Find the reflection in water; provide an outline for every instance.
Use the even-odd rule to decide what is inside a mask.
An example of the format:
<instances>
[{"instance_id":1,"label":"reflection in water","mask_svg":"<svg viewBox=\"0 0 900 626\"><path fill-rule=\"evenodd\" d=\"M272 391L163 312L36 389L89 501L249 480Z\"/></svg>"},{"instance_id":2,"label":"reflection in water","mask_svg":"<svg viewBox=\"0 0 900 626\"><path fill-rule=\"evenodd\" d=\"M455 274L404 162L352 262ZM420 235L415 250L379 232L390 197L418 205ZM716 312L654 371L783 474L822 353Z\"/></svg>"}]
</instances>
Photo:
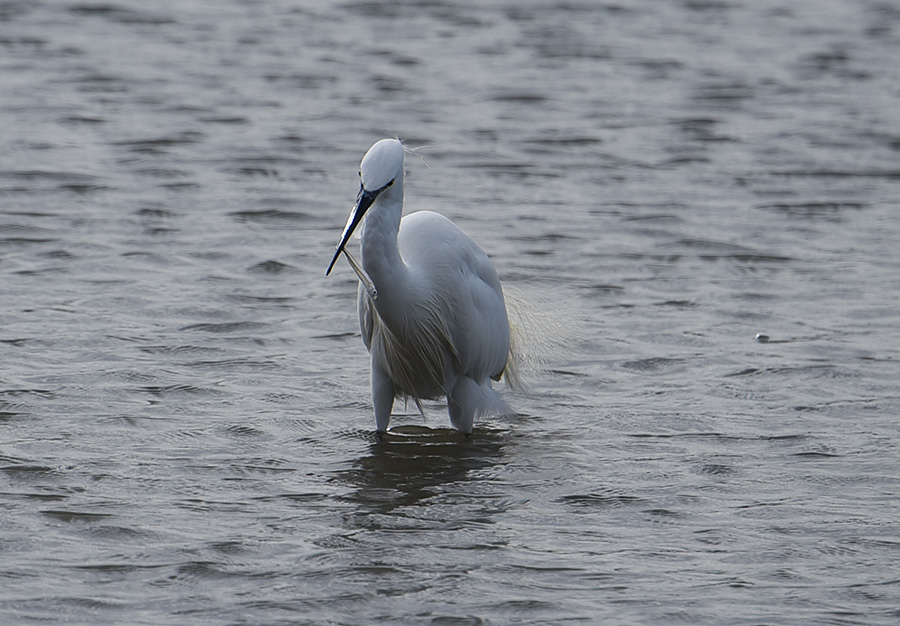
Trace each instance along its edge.
<instances>
[{"instance_id":1,"label":"reflection in water","mask_svg":"<svg viewBox=\"0 0 900 626\"><path fill-rule=\"evenodd\" d=\"M470 587L498 551L508 546L508 538L496 517L510 509L509 485L495 478L509 458L510 432L479 428L468 438L454 428L396 427L380 439L371 441L367 454L332 479L349 489L341 498L342 524L312 541L322 550L305 563L306 580L320 576L328 585L321 592L344 610L352 612L358 607L368 615L373 602L402 595L418 613L438 621L454 614L453 604L469 601ZM428 552L439 555L434 559L422 558Z\"/></svg>"},{"instance_id":2,"label":"reflection in water","mask_svg":"<svg viewBox=\"0 0 900 626\"><path fill-rule=\"evenodd\" d=\"M440 495L458 498L474 496L466 486L466 482L475 473L481 473L502 462L504 449L508 442L504 432L476 428L475 433L468 437L453 429L433 429L422 427L405 426L393 429L372 444L367 455L357 461L354 468L341 474L338 479L357 488L346 500L359 505L359 514L365 518L370 514L389 515L402 508L405 516L416 515L410 509L422 505L440 506ZM365 527L372 523L360 520Z\"/></svg>"}]
</instances>

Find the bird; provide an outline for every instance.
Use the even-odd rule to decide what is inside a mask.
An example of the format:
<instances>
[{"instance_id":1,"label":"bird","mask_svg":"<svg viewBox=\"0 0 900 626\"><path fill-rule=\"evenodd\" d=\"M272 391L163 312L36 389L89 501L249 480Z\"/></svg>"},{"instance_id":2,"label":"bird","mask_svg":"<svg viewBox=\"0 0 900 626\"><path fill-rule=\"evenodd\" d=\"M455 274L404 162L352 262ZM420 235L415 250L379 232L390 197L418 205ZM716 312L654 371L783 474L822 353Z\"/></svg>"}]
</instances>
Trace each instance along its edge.
<instances>
[{"instance_id":1,"label":"bird","mask_svg":"<svg viewBox=\"0 0 900 626\"><path fill-rule=\"evenodd\" d=\"M399 139L387 138L374 143L362 159L359 167L360 187L355 204L343 230L325 276L329 274L343 252L360 279L356 303L362 339L371 356L371 393L377 434L387 432L395 399L412 399L422 412L422 400L446 399L451 426L469 436L476 419L484 416L513 414L508 405L492 387L492 381L515 378L509 319L501 282L491 261L481 247L447 217L425 209L403 216L404 147ZM361 265L346 249L346 244L361 223Z\"/></svg>"}]
</instances>

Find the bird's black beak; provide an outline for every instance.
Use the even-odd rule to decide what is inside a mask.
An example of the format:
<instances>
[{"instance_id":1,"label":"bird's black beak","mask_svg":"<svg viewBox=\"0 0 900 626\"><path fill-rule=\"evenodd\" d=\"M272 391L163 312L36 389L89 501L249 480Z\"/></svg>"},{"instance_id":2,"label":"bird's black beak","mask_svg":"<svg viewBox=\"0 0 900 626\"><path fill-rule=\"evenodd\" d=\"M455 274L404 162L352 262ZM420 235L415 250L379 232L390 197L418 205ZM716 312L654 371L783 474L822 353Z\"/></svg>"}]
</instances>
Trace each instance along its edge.
<instances>
[{"instance_id":1,"label":"bird's black beak","mask_svg":"<svg viewBox=\"0 0 900 626\"><path fill-rule=\"evenodd\" d=\"M361 185L355 206L351 213L345 226L338 244L333 258L326 271L326 276L329 275L338 257L343 251L346 244L361 221L366 212L375 200L379 191L368 191Z\"/></svg>"}]
</instances>

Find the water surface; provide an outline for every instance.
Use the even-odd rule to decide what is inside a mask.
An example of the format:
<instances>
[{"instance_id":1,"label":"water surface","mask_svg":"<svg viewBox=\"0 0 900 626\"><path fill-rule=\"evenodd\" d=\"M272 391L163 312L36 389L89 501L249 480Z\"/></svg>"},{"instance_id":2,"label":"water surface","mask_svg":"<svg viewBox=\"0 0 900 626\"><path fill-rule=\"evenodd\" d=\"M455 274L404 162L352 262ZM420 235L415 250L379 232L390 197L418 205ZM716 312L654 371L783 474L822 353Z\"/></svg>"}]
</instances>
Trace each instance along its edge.
<instances>
[{"instance_id":1,"label":"water surface","mask_svg":"<svg viewBox=\"0 0 900 626\"><path fill-rule=\"evenodd\" d=\"M894 624L900 614L898 471L900 235L900 9L890 2L726 2L350 2L40 1L0 3L0 501L0 621L6 623L615 624ZM356 327L354 274L342 263L329 279L323 273L356 193L358 159L376 139L396 134L421 151L430 165L407 159L407 207L446 213L483 245L507 284L544 305L571 344L523 396L509 396L517 417L483 422L468 440L449 430L444 406L396 407L391 436L376 440L368 392L368 360Z\"/></svg>"}]
</instances>

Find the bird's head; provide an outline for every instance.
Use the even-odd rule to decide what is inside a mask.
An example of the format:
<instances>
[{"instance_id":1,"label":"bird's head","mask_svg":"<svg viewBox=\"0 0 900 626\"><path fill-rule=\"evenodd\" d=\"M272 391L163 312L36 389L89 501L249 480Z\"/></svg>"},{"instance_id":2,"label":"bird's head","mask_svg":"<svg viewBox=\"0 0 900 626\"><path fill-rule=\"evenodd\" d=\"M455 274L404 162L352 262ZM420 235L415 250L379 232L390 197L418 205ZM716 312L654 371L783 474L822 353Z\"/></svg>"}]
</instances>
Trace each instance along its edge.
<instances>
[{"instance_id":1,"label":"bird's head","mask_svg":"<svg viewBox=\"0 0 900 626\"><path fill-rule=\"evenodd\" d=\"M389 186L403 173L404 149L399 139L382 139L376 143L367 151L360 164L360 176L362 189L372 193L377 193Z\"/></svg>"},{"instance_id":2,"label":"bird's head","mask_svg":"<svg viewBox=\"0 0 900 626\"><path fill-rule=\"evenodd\" d=\"M337 259L368 209L380 195L395 186L402 187L404 150L400 140L387 138L379 141L371 147L361 161L359 174L361 184L356 203L346 223L332 260L326 272L326 276L330 273Z\"/></svg>"}]
</instances>

